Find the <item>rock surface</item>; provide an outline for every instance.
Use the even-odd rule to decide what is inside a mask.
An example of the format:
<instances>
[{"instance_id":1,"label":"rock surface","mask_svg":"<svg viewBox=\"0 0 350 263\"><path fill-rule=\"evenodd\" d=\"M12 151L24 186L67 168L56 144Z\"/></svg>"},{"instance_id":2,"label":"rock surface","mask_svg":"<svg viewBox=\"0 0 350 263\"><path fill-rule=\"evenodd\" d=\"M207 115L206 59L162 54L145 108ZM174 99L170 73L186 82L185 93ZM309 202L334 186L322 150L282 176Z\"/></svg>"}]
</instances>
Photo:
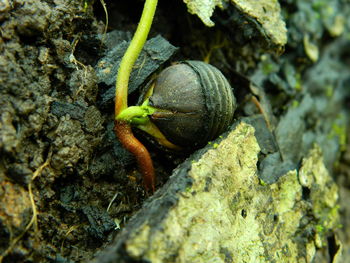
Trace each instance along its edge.
<instances>
[{"instance_id":1,"label":"rock surface","mask_svg":"<svg viewBox=\"0 0 350 263\"><path fill-rule=\"evenodd\" d=\"M285 23L281 15L281 10L279 2L274 0L261 0L259 1L249 0L184 0L190 13L195 14L202 20L205 25L210 26L214 26L214 22L211 20L216 6L223 10L230 9L233 5L238 11L238 16L241 16L240 21L235 21L242 23L242 25L248 22L254 24L255 29L259 31L262 37L267 39L274 46L283 47L287 42L287 31Z\"/></svg>"},{"instance_id":2,"label":"rock surface","mask_svg":"<svg viewBox=\"0 0 350 263\"><path fill-rule=\"evenodd\" d=\"M242 121L220 142L209 145L199 160L196 154L175 170L170 181L149 200L123 231L117 242L93 262L129 262L133 260L153 262L310 262L315 258L316 248L322 248L325 244L327 234L338 226L338 189L324 166L319 148L315 147L305 159L298 174L296 170L290 171L273 184L265 185L259 181L257 174L257 162L260 149L254 134L254 128Z\"/></svg>"}]
</instances>

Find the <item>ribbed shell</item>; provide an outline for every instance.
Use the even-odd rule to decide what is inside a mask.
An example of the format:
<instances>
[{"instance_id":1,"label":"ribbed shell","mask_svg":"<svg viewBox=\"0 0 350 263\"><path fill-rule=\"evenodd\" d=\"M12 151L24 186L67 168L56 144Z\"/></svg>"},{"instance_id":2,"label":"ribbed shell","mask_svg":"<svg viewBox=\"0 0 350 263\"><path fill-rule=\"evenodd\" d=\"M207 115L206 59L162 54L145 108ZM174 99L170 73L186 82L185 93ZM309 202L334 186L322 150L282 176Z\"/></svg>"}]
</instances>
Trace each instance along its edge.
<instances>
[{"instance_id":1,"label":"ribbed shell","mask_svg":"<svg viewBox=\"0 0 350 263\"><path fill-rule=\"evenodd\" d=\"M214 139L226 130L232 122L234 113L236 106L236 101L231 86L221 72L216 68L206 63L199 61L184 61L179 64L171 66L163 71L158 77L155 83L154 91L150 99L150 105L159 109L164 110L171 111L171 114L159 112L150 117L151 119L165 136L168 140L177 145L187 148L197 148L203 146L210 140Z\"/></svg>"},{"instance_id":2,"label":"ribbed shell","mask_svg":"<svg viewBox=\"0 0 350 263\"><path fill-rule=\"evenodd\" d=\"M236 108L236 101L233 93L232 88L225 77L218 69L211 65L200 61L185 61L184 63L188 64L198 75L200 79L205 101L205 105L207 110L207 120L204 130L208 130L208 136L204 140L206 142L215 138L226 130L233 120L234 112Z\"/></svg>"}]
</instances>

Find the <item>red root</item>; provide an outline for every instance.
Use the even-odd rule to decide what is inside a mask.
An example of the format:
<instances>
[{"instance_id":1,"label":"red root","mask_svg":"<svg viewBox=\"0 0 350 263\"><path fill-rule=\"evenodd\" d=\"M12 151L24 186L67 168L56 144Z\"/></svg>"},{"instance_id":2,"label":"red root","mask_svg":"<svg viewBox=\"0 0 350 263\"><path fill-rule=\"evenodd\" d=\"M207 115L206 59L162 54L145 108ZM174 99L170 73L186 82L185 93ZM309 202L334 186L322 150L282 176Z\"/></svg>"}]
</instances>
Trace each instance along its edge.
<instances>
[{"instance_id":1,"label":"red root","mask_svg":"<svg viewBox=\"0 0 350 263\"><path fill-rule=\"evenodd\" d=\"M152 160L148 151L145 147L138 139L134 137L131 128L129 124L125 122L115 120L114 130L116 135L123 146L125 148L134 155L137 161L140 170L143 176L143 182L145 187L147 191L152 191L152 194L155 190L155 178L154 169L153 165Z\"/></svg>"}]
</instances>

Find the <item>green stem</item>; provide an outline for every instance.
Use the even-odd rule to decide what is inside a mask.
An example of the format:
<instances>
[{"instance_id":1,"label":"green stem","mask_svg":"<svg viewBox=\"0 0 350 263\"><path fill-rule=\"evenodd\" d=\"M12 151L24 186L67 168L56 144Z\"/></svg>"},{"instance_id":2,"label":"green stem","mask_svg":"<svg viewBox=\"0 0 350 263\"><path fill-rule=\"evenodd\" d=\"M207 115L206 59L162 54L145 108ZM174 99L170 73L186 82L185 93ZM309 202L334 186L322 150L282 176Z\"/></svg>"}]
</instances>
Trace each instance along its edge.
<instances>
[{"instance_id":1,"label":"green stem","mask_svg":"<svg viewBox=\"0 0 350 263\"><path fill-rule=\"evenodd\" d=\"M134 36L121 62L117 76L116 83L115 115L114 130L116 135L123 146L134 155L139 165L139 167L143 175L143 179L146 190L155 191L155 180L154 169L151 157L145 146L136 139L133 134L129 123L124 120L117 120L118 115L127 108L128 84L131 71L136 60L143 47L148 35L153 19L157 4L157 0L146 0L140 21Z\"/></svg>"},{"instance_id":2,"label":"green stem","mask_svg":"<svg viewBox=\"0 0 350 263\"><path fill-rule=\"evenodd\" d=\"M131 71L134 64L137 58L143 47L148 35L153 19L157 4L157 0L146 0L141 18L138 26L134 36L121 62L117 76L116 85L116 91L115 114L116 118L121 111L127 108L128 84Z\"/></svg>"},{"instance_id":3,"label":"green stem","mask_svg":"<svg viewBox=\"0 0 350 263\"><path fill-rule=\"evenodd\" d=\"M116 120L120 121L124 121L129 123L138 124L143 124L149 120L148 116L152 114L156 111L156 109L150 106L146 105L143 105L139 106L132 106L128 107L120 112L116 118Z\"/></svg>"}]
</instances>

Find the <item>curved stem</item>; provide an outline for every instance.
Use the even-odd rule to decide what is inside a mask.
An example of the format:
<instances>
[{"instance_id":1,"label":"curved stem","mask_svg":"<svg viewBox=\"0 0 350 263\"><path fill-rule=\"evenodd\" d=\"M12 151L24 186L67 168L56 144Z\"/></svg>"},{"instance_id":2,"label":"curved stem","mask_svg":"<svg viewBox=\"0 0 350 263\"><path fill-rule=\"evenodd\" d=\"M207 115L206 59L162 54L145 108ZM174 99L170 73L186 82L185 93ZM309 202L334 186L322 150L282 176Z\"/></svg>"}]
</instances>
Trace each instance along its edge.
<instances>
[{"instance_id":1,"label":"curved stem","mask_svg":"<svg viewBox=\"0 0 350 263\"><path fill-rule=\"evenodd\" d=\"M114 130L116 134L123 146L135 156L139 165L141 172L143 175L143 179L144 185L147 191L155 192L155 180L153 164L149 153L143 144L136 139L132 133L130 125L126 123L115 120Z\"/></svg>"},{"instance_id":2,"label":"curved stem","mask_svg":"<svg viewBox=\"0 0 350 263\"><path fill-rule=\"evenodd\" d=\"M116 135L124 147L133 154L134 154L143 175L144 184L146 189L154 192L155 188L155 180L153 164L149 153L142 143L137 140L132 133L130 125L124 121L116 120L121 111L125 110L127 107L128 85L130 75L133 66L137 58L143 47L148 35L153 19L157 4L157 0L146 0L140 21L134 36L124 56L123 57L118 71L116 83L115 112L115 122L114 129Z\"/></svg>"}]
</instances>

